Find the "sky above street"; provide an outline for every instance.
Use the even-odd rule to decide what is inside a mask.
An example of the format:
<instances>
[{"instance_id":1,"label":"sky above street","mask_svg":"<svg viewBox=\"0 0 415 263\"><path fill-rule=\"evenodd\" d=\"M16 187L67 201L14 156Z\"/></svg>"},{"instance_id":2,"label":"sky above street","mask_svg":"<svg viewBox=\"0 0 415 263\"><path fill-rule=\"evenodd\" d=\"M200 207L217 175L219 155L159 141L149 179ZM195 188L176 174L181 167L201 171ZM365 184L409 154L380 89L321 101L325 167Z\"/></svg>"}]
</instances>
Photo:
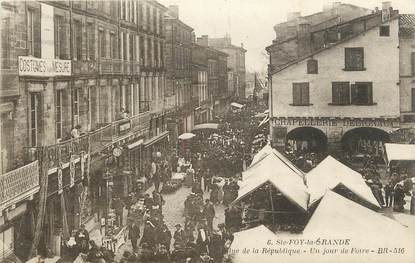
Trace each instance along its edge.
<instances>
[{"instance_id":1,"label":"sky above street","mask_svg":"<svg viewBox=\"0 0 415 263\"><path fill-rule=\"evenodd\" d=\"M334 1L326 0L160 0L158 1L166 6L173 5L179 5L179 18L185 23L194 28L196 36L205 35L209 35L209 37L223 37L228 32L231 36L233 44L240 45L243 41L245 49L247 49L246 58L246 66L247 70L252 71L265 72L268 60L265 47L271 44L275 36L273 26L278 23L285 22L287 17L288 12L300 11L302 16L322 11L324 5L332 3ZM399 9L401 13L415 13L415 0L392 0L392 8ZM342 3L348 3L372 9L377 6L381 8L382 4L382 0L343 0Z\"/></svg>"}]
</instances>

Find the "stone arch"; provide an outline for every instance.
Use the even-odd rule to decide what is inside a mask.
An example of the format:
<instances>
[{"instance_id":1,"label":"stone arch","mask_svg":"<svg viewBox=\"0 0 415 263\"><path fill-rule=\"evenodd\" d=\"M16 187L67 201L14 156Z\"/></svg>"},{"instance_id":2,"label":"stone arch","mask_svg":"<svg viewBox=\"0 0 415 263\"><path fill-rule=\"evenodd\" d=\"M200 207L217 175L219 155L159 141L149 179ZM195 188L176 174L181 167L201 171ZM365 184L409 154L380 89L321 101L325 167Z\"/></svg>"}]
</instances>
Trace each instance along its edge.
<instances>
[{"instance_id":1,"label":"stone arch","mask_svg":"<svg viewBox=\"0 0 415 263\"><path fill-rule=\"evenodd\" d=\"M341 142L343 151L353 156L360 155L364 155L368 154L376 156L383 158L383 144L391 141L390 134L386 131L382 129L378 128L370 127L357 127L349 130L342 135Z\"/></svg>"},{"instance_id":2,"label":"stone arch","mask_svg":"<svg viewBox=\"0 0 415 263\"><path fill-rule=\"evenodd\" d=\"M314 127L307 126L303 127L298 127L291 130L287 133L286 140L289 144L290 141L296 142L297 150L302 149L306 151L315 152L323 152L327 151L328 139L325 133L321 130ZM305 146L307 149L302 148Z\"/></svg>"}]
</instances>

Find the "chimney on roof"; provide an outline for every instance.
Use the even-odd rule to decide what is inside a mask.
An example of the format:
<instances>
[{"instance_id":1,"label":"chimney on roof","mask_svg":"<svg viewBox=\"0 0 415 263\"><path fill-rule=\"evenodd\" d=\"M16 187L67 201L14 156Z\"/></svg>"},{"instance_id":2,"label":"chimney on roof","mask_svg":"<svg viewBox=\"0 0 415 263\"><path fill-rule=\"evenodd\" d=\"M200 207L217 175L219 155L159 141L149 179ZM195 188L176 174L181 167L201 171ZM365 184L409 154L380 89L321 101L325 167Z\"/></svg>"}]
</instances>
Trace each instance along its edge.
<instances>
[{"instance_id":1,"label":"chimney on roof","mask_svg":"<svg viewBox=\"0 0 415 263\"><path fill-rule=\"evenodd\" d=\"M301 12L289 12L287 15L287 21L289 21L299 18L301 16Z\"/></svg>"},{"instance_id":2,"label":"chimney on roof","mask_svg":"<svg viewBox=\"0 0 415 263\"><path fill-rule=\"evenodd\" d=\"M168 9L169 9L168 11L169 15L177 19L179 18L179 6L177 5L169 5Z\"/></svg>"},{"instance_id":3,"label":"chimney on roof","mask_svg":"<svg viewBox=\"0 0 415 263\"><path fill-rule=\"evenodd\" d=\"M208 47L209 42L208 39L208 35L202 35L202 36L197 38L197 44L201 45L202 46Z\"/></svg>"},{"instance_id":4,"label":"chimney on roof","mask_svg":"<svg viewBox=\"0 0 415 263\"><path fill-rule=\"evenodd\" d=\"M391 6L391 2L389 1L384 1L386 2L382 2L382 22L385 22L390 20L390 12L392 8Z\"/></svg>"},{"instance_id":5,"label":"chimney on roof","mask_svg":"<svg viewBox=\"0 0 415 263\"><path fill-rule=\"evenodd\" d=\"M192 43L195 43L196 41L195 32L194 31L191 33L191 37Z\"/></svg>"}]
</instances>

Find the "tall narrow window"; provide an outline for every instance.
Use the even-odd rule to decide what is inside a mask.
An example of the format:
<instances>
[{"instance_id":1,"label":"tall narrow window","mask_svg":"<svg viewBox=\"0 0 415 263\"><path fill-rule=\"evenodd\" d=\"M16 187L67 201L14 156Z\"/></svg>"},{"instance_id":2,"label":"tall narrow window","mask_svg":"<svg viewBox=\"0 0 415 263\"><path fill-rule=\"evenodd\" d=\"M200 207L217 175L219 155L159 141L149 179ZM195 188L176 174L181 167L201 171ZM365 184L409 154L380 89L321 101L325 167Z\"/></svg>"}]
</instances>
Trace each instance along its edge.
<instances>
[{"instance_id":1,"label":"tall narrow window","mask_svg":"<svg viewBox=\"0 0 415 263\"><path fill-rule=\"evenodd\" d=\"M115 42L114 44L115 35L114 33L110 33L110 43L109 41L110 47L110 56L111 58L115 58L115 48L114 46Z\"/></svg>"},{"instance_id":2,"label":"tall narrow window","mask_svg":"<svg viewBox=\"0 0 415 263\"><path fill-rule=\"evenodd\" d=\"M73 103L72 107L73 123L75 125L79 124L79 115L80 110L79 101L79 90L78 88L74 88L73 93L72 101Z\"/></svg>"},{"instance_id":3,"label":"tall narrow window","mask_svg":"<svg viewBox=\"0 0 415 263\"><path fill-rule=\"evenodd\" d=\"M28 55L34 55L34 11L29 9L27 11L27 45Z\"/></svg>"},{"instance_id":4,"label":"tall narrow window","mask_svg":"<svg viewBox=\"0 0 415 263\"><path fill-rule=\"evenodd\" d=\"M123 60L126 61L127 59L127 35L126 33L122 33L123 41Z\"/></svg>"},{"instance_id":5,"label":"tall narrow window","mask_svg":"<svg viewBox=\"0 0 415 263\"><path fill-rule=\"evenodd\" d=\"M106 43L105 34L104 30L99 30L99 33L100 55L103 59L104 58L106 57Z\"/></svg>"},{"instance_id":6,"label":"tall narrow window","mask_svg":"<svg viewBox=\"0 0 415 263\"><path fill-rule=\"evenodd\" d=\"M74 44L75 44L74 49L74 58L78 60L78 61L82 60L82 25L81 21L75 21L74 26L74 35L75 39Z\"/></svg>"},{"instance_id":7,"label":"tall narrow window","mask_svg":"<svg viewBox=\"0 0 415 263\"><path fill-rule=\"evenodd\" d=\"M154 46L153 44L154 50L154 59L156 66L158 66L159 56L159 45L156 39L154 41Z\"/></svg>"},{"instance_id":8,"label":"tall narrow window","mask_svg":"<svg viewBox=\"0 0 415 263\"><path fill-rule=\"evenodd\" d=\"M62 137L62 95L63 91L61 90L57 90L56 93L55 111L55 115L56 133L56 137L57 139L61 139Z\"/></svg>"},{"instance_id":9,"label":"tall narrow window","mask_svg":"<svg viewBox=\"0 0 415 263\"><path fill-rule=\"evenodd\" d=\"M151 7L147 6L146 11L146 20L147 20L146 22L147 26L147 30L150 30L151 29L150 14L150 8Z\"/></svg>"},{"instance_id":10,"label":"tall narrow window","mask_svg":"<svg viewBox=\"0 0 415 263\"><path fill-rule=\"evenodd\" d=\"M129 59L131 62L134 61L134 37L131 33L129 36Z\"/></svg>"},{"instance_id":11,"label":"tall narrow window","mask_svg":"<svg viewBox=\"0 0 415 263\"><path fill-rule=\"evenodd\" d=\"M87 26L87 47L88 59L93 60L95 60L95 29L94 24L90 23Z\"/></svg>"},{"instance_id":12,"label":"tall narrow window","mask_svg":"<svg viewBox=\"0 0 415 263\"><path fill-rule=\"evenodd\" d=\"M147 65L150 66L152 65L152 42L150 38L148 38L147 43Z\"/></svg>"},{"instance_id":13,"label":"tall narrow window","mask_svg":"<svg viewBox=\"0 0 415 263\"><path fill-rule=\"evenodd\" d=\"M41 97L40 93L30 93L30 130L31 146L38 146L39 140L39 135L41 132L41 120L42 122L41 113Z\"/></svg>"},{"instance_id":14,"label":"tall narrow window","mask_svg":"<svg viewBox=\"0 0 415 263\"><path fill-rule=\"evenodd\" d=\"M140 36L139 41L140 42L139 45L139 49L140 51L139 50L140 65L142 66L144 64L145 50L145 46L144 37Z\"/></svg>"},{"instance_id":15,"label":"tall narrow window","mask_svg":"<svg viewBox=\"0 0 415 263\"><path fill-rule=\"evenodd\" d=\"M305 83L293 83L293 105L296 106L305 106L310 105L309 94L309 83L307 82Z\"/></svg>"}]
</instances>

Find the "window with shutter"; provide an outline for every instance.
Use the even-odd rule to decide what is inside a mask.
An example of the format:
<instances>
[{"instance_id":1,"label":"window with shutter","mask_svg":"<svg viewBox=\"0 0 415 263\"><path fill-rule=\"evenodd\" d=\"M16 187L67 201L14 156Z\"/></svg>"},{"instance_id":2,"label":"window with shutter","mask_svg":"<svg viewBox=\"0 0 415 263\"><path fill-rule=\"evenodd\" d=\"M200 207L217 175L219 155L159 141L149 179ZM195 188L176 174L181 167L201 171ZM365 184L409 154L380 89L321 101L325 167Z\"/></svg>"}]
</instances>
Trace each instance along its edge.
<instances>
[{"instance_id":1,"label":"window with shutter","mask_svg":"<svg viewBox=\"0 0 415 263\"><path fill-rule=\"evenodd\" d=\"M332 82L332 104L337 105L346 105L350 104L350 86L349 82Z\"/></svg>"},{"instance_id":2,"label":"window with shutter","mask_svg":"<svg viewBox=\"0 0 415 263\"><path fill-rule=\"evenodd\" d=\"M62 137L62 95L63 91L61 90L57 90L56 92L55 111L55 115L56 133L56 137L57 139L61 139Z\"/></svg>"},{"instance_id":3,"label":"window with shutter","mask_svg":"<svg viewBox=\"0 0 415 263\"><path fill-rule=\"evenodd\" d=\"M386 26L380 26L379 29L379 35L382 36L390 36L390 26L388 25L384 25Z\"/></svg>"},{"instance_id":4,"label":"window with shutter","mask_svg":"<svg viewBox=\"0 0 415 263\"><path fill-rule=\"evenodd\" d=\"M364 49L360 47L358 48L345 48L345 70L351 71L355 71L364 70Z\"/></svg>"},{"instance_id":5,"label":"window with shutter","mask_svg":"<svg viewBox=\"0 0 415 263\"><path fill-rule=\"evenodd\" d=\"M318 74L318 64L317 60L313 59L311 59L307 61L307 74Z\"/></svg>"},{"instance_id":6,"label":"window with shutter","mask_svg":"<svg viewBox=\"0 0 415 263\"><path fill-rule=\"evenodd\" d=\"M372 83L370 82L356 82L352 87L352 104L357 105L371 105L373 104Z\"/></svg>"},{"instance_id":7,"label":"window with shutter","mask_svg":"<svg viewBox=\"0 0 415 263\"><path fill-rule=\"evenodd\" d=\"M296 106L305 106L310 105L309 90L309 84L308 82L306 83L293 83L293 105Z\"/></svg>"}]
</instances>

